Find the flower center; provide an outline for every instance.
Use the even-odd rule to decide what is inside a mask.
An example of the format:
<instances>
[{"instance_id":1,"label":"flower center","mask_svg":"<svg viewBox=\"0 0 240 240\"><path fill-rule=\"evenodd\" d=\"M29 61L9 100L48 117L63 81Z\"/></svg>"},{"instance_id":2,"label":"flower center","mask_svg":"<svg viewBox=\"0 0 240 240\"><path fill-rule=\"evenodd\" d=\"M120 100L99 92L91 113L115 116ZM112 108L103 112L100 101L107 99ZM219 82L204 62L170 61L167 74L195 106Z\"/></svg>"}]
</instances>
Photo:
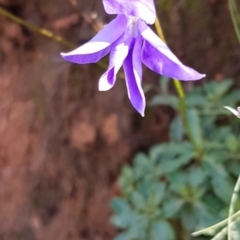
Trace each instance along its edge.
<instances>
[{"instance_id":1,"label":"flower center","mask_svg":"<svg viewBox=\"0 0 240 240\"><path fill-rule=\"evenodd\" d=\"M139 34L138 31L137 26L137 22L139 18L138 17L128 16L127 15L128 20L125 34L125 38L129 38L129 37L133 38L137 38Z\"/></svg>"}]
</instances>

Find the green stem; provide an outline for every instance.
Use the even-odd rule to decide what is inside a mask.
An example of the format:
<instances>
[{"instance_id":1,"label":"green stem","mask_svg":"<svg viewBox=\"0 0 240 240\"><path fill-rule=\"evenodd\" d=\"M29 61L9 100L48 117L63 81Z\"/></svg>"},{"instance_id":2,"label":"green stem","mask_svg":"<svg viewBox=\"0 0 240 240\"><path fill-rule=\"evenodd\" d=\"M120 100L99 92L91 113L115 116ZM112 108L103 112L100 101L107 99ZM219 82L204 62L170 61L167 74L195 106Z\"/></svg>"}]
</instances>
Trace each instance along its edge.
<instances>
[{"instance_id":1,"label":"green stem","mask_svg":"<svg viewBox=\"0 0 240 240\"><path fill-rule=\"evenodd\" d=\"M36 32L44 36L60 43L63 45L64 45L69 48L74 48L75 46L73 43L69 42L61 37L61 36L56 35L49 31L49 30L42 28L37 27L32 24L31 24L16 16L11 13L0 7L0 14L4 16L14 22L27 28L32 31Z\"/></svg>"},{"instance_id":2,"label":"green stem","mask_svg":"<svg viewBox=\"0 0 240 240\"><path fill-rule=\"evenodd\" d=\"M240 42L240 26L239 15L238 11L237 6L234 0L230 0L228 1L230 13L232 20L235 31L239 42Z\"/></svg>"},{"instance_id":3,"label":"green stem","mask_svg":"<svg viewBox=\"0 0 240 240\"><path fill-rule=\"evenodd\" d=\"M76 45L68 41L62 37L58 35L53 34L52 32L44 28L40 28L16 16L4 9L0 7L0 14L4 16L14 22L25 27L30 30L37 33L54 41L58 42L63 45L70 49L72 49L76 48ZM107 65L105 64L101 61L100 61L96 64L98 65L102 68L105 69L107 68ZM119 77L123 77L123 73L119 73Z\"/></svg>"},{"instance_id":4,"label":"green stem","mask_svg":"<svg viewBox=\"0 0 240 240\"><path fill-rule=\"evenodd\" d=\"M216 224L209 227L193 233L192 232L192 236L198 236L203 234L207 234L220 228L226 226L224 225L228 224L229 218L226 219ZM239 216L240 218L240 211L237 212L230 217L230 220L233 221L237 219Z\"/></svg>"},{"instance_id":5,"label":"green stem","mask_svg":"<svg viewBox=\"0 0 240 240\"><path fill-rule=\"evenodd\" d=\"M225 237L228 233L228 227L226 227L224 228L211 239L212 240L221 240L226 239ZM239 223L236 221L238 221L240 220L238 219L234 222L231 223L231 228L233 227L237 227L235 226Z\"/></svg>"},{"instance_id":6,"label":"green stem","mask_svg":"<svg viewBox=\"0 0 240 240\"><path fill-rule=\"evenodd\" d=\"M180 98L185 98L185 94L181 83L179 80L175 79L173 79L174 85L177 92ZM159 37L166 43L166 38L165 40L164 34L162 30L161 24L159 19L157 18L156 17L155 26L156 30Z\"/></svg>"},{"instance_id":7,"label":"green stem","mask_svg":"<svg viewBox=\"0 0 240 240\"><path fill-rule=\"evenodd\" d=\"M238 178L238 179L234 188L234 191L232 195L229 211L228 220L228 230L227 228L228 236L228 240L229 240L233 239L231 237L231 216L233 216L234 212L234 208L238 197L238 193L240 189L240 174Z\"/></svg>"},{"instance_id":8,"label":"green stem","mask_svg":"<svg viewBox=\"0 0 240 240\"><path fill-rule=\"evenodd\" d=\"M194 139L192 136L189 125L187 113L187 107L186 102L185 93L182 86L181 82L177 79L173 79L174 86L180 99L180 109L182 116L184 125L186 129L186 131L190 141L191 141L195 148L198 153L199 158L201 158L201 150L194 140ZM162 29L160 21L158 18L156 18L155 25L156 30L159 37L166 43L166 42Z\"/></svg>"}]
</instances>

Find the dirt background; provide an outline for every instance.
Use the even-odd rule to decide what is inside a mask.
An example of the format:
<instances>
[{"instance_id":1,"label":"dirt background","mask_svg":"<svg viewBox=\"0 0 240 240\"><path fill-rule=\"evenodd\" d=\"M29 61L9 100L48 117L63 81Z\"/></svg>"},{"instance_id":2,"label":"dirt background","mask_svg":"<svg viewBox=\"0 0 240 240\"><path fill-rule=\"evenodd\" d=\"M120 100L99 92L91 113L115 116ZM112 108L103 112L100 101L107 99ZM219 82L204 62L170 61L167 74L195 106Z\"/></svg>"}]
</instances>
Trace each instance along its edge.
<instances>
[{"instance_id":1,"label":"dirt background","mask_svg":"<svg viewBox=\"0 0 240 240\"><path fill-rule=\"evenodd\" d=\"M109 224L110 209L108 204L110 198L120 193L117 183L117 178L122 165L131 161L132 156L139 150L147 150L152 144L168 140L168 125L173 113L166 108L148 108L144 119L133 110L129 102L124 81L119 79L115 87L109 92L98 92L98 79L104 70L96 65L79 66L65 62L60 58L59 53L68 49L64 46L29 30L0 15L0 239L19 240L65 240L69 239L106 240L113 238L117 231ZM225 78L235 78L237 86L240 78L240 48L233 30L226 0L196 0L192 1L160 0L155 2L170 46L181 60L207 75L206 81L213 78L219 81ZM46 28L79 46L88 40L107 22L113 18L105 14L100 0L0 0L0 6L21 18L37 26ZM159 77L155 74L145 69L143 82L155 86ZM191 84L183 85L188 88Z\"/></svg>"}]
</instances>

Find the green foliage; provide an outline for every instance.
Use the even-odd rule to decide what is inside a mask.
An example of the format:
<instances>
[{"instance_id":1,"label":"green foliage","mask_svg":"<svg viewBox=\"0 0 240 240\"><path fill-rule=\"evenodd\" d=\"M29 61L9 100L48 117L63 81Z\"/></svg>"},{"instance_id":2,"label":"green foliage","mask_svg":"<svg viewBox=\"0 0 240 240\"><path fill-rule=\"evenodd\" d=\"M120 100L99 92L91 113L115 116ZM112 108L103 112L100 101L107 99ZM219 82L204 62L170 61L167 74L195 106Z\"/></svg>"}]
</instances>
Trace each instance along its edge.
<instances>
[{"instance_id":1,"label":"green foliage","mask_svg":"<svg viewBox=\"0 0 240 240\"><path fill-rule=\"evenodd\" d=\"M237 119L221 106L236 106L239 95L239 91L231 90L233 83L230 79L219 83L212 81L205 84L201 87L195 87L186 95L187 116L190 123L189 130L197 147L186 139L186 133L181 116L177 114L171 123L168 143L160 144L151 147L148 153L138 153L134 159L132 166L127 165L123 167L119 181L123 196L112 200L111 205L114 212L111 222L121 230L116 239L130 240L135 239L150 240L154 239L165 240L186 240L191 239L191 232L198 230L218 222L222 219L227 217L229 205L235 182L240 172L240 144L239 124L236 123ZM180 112L179 99L169 93L169 81L165 77L160 83L160 88L157 95L150 100L150 106L167 105ZM194 239L211 239L207 237ZM235 226L235 236L237 231Z\"/></svg>"}]
</instances>

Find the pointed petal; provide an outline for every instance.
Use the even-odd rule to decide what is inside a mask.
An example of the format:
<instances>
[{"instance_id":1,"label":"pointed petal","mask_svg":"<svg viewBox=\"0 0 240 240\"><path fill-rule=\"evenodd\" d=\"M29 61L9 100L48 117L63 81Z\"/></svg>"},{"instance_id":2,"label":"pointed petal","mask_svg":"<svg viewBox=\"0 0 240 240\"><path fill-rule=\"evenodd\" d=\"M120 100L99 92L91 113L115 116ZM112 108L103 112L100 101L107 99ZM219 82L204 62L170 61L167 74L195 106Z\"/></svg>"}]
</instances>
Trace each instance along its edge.
<instances>
[{"instance_id":1,"label":"pointed petal","mask_svg":"<svg viewBox=\"0 0 240 240\"><path fill-rule=\"evenodd\" d=\"M237 110L234 109L228 106L225 106L223 107L233 113L236 117L240 118L240 109L238 106Z\"/></svg>"},{"instance_id":2,"label":"pointed petal","mask_svg":"<svg viewBox=\"0 0 240 240\"><path fill-rule=\"evenodd\" d=\"M112 88L115 83L116 79L116 75L119 70L123 64L124 61L128 54L131 41L124 41L124 37L123 35L120 39L113 44L110 54L110 61L108 69L101 77L99 81L99 90L102 91L106 91Z\"/></svg>"},{"instance_id":3,"label":"pointed petal","mask_svg":"<svg viewBox=\"0 0 240 240\"><path fill-rule=\"evenodd\" d=\"M98 61L103 57L109 52L111 48L111 44L113 43L123 34L126 27L127 22L127 18L123 15L119 15L111 22L107 25L94 37L88 42L82 46L68 53L61 53L61 55L65 60L76 63L81 64L94 63Z\"/></svg>"},{"instance_id":4,"label":"pointed petal","mask_svg":"<svg viewBox=\"0 0 240 240\"><path fill-rule=\"evenodd\" d=\"M146 102L143 90L141 85L142 77L142 68L140 55L141 53L142 40L140 36L137 40L132 43L129 53L123 64L123 66L125 77L128 92L128 96L134 108L143 116L144 116L145 106L146 106Z\"/></svg>"},{"instance_id":5,"label":"pointed petal","mask_svg":"<svg viewBox=\"0 0 240 240\"><path fill-rule=\"evenodd\" d=\"M205 74L201 74L193 69L182 64L179 59L175 56L164 42L142 21L140 19L138 22L138 28L142 36L145 40L142 50L142 61L147 67L156 72L167 77L176 78L180 80L198 80L206 76Z\"/></svg>"},{"instance_id":6,"label":"pointed petal","mask_svg":"<svg viewBox=\"0 0 240 240\"><path fill-rule=\"evenodd\" d=\"M109 14L124 14L128 16L133 16L138 17L142 19L149 24L153 24L155 22L156 16L156 12L153 0L103 0L103 4L106 12Z\"/></svg>"}]
</instances>

